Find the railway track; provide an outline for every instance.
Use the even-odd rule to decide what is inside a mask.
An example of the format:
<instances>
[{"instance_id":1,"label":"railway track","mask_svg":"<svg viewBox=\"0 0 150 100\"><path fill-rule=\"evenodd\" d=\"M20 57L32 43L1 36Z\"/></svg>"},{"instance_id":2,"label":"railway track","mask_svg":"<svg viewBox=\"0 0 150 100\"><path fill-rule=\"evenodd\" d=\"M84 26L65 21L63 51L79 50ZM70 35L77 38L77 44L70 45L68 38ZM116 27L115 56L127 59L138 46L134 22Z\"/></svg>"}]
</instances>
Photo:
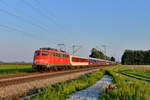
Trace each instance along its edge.
<instances>
[{"instance_id":1,"label":"railway track","mask_svg":"<svg viewBox=\"0 0 150 100\"><path fill-rule=\"evenodd\" d=\"M45 79L54 77L59 76L66 75L74 73L82 72L96 69L104 68L105 67L109 67L107 66L95 66L97 67L88 68L73 70L62 71L54 72L50 72L38 73L40 72L34 73L25 74L15 75L1 76L0 79L0 87L5 87L11 85L23 83L27 82L31 82L32 81Z\"/></svg>"}]
</instances>

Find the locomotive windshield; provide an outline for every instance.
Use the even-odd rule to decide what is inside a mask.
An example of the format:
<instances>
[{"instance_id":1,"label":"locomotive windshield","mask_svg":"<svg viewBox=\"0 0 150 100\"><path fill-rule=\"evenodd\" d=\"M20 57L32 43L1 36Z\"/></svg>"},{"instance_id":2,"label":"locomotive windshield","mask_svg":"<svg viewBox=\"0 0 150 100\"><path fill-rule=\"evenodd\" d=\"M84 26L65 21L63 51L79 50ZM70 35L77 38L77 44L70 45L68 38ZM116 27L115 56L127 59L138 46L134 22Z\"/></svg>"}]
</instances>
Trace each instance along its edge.
<instances>
[{"instance_id":1,"label":"locomotive windshield","mask_svg":"<svg viewBox=\"0 0 150 100\"><path fill-rule=\"evenodd\" d=\"M39 50L38 52L37 50L34 55L37 56L41 55L40 54Z\"/></svg>"},{"instance_id":2,"label":"locomotive windshield","mask_svg":"<svg viewBox=\"0 0 150 100\"><path fill-rule=\"evenodd\" d=\"M48 52L42 52L42 56L48 56Z\"/></svg>"}]
</instances>

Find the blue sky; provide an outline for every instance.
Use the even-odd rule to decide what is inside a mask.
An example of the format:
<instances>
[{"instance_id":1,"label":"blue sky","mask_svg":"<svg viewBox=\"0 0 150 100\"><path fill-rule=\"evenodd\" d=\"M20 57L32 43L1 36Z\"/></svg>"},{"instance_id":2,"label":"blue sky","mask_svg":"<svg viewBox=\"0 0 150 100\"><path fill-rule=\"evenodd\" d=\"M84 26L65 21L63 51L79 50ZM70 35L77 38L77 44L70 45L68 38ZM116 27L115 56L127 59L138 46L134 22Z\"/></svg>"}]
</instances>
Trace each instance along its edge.
<instances>
[{"instance_id":1,"label":"blue sky","mask_svg":"<svg viewBox=\"0 0 150 100\"><path fill-rule=\"evenodd\" d=\"M88 57L91 48L96 47L100 49L104 49L101 45L107 45L107 56L115 56L116 58L120 58L125 49L134 49L147 50L149 49L150 35L150 0L0 0L0 57L0 61L25 61L30 62L33 58L33 54L35 50L41 47L52 47L57 48L56 44L61 43L66 44L67 51L71 53L72 45L80 45L83 47L75 54L78 55Z\"/></svg>"}]
</instances>

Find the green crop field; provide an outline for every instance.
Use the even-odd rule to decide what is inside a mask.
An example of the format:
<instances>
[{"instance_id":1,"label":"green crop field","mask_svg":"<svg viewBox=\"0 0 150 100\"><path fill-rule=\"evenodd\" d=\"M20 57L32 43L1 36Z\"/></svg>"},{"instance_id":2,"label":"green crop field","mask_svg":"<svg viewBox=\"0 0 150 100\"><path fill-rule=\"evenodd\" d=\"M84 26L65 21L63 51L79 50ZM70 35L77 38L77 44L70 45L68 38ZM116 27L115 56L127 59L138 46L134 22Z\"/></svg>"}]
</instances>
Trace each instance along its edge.
<instances>
[{"instance_id":1,"label":"green crop field","mask_svg":"<svg viewBox=\"0 0 150 100\"><path fill-rule=\"evenodd\" d=\"M32 64L30 63L21 63L23 64L19 63L20 64L16 63L0 63L0 75L12 74L25 73L30 73L35 71L33 70L32 69Z\"/></svg>"},{"instance_id":2,"label":"green crop field","mask_svg":"<svg viewBox=\"0 0 150 100\"><path fill-rule=\"evenodd\" d=\"M131 65L129 66L125 65L123 66L120 68L119 68L118 72L129 76L143 80L150 81L150 66L138 65L140 66L135 65Z\"/></svg>"}]
</instances>

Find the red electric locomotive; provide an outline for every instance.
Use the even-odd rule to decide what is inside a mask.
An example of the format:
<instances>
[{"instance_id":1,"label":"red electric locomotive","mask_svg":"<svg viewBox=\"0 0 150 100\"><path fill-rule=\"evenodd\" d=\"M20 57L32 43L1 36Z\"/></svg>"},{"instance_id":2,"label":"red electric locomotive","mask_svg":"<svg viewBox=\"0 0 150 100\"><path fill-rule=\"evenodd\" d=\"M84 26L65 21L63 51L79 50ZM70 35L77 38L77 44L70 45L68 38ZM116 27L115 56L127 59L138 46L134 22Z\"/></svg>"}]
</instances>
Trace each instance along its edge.
<instances>
[{"instance_id":1,"label":"red electric locomotive","mask_svg":"<svg viewBox=\"0 0 150 100\"><path fill-rule=\"evenodd\" d=\"M40 70L44 70L46 68L50 68L52 66L63 66L70 65L70 55L67 53L63 51L58 50L50 48L40 48L40 49L35 51L33 64L32 68L33 66L33 69Z\"/></svg>"}]
</instances>

